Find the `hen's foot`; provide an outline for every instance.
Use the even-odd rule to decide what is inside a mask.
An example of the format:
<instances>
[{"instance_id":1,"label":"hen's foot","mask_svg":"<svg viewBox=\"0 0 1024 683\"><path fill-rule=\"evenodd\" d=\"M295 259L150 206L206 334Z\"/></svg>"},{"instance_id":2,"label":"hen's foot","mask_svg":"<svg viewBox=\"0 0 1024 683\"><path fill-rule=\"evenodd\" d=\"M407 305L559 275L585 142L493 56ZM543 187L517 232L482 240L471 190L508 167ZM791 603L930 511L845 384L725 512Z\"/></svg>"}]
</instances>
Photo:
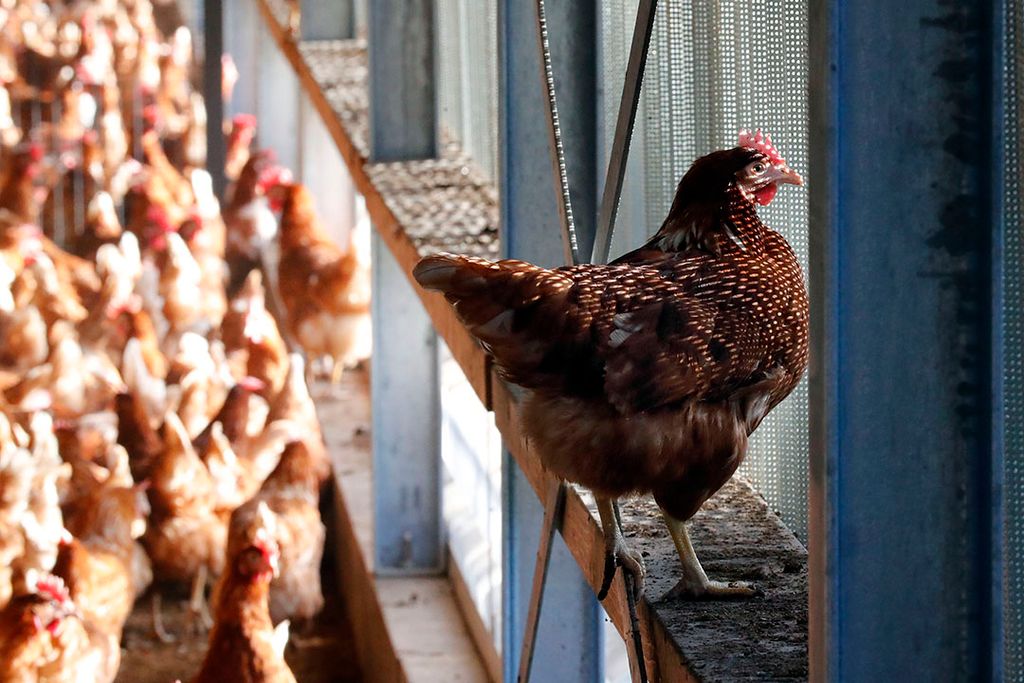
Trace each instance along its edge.
<instances>
[{"instance_id":1,"label":"hen's foot","mask_svg":"<svg viewBox=\"0 0 1024 683\"><path fill-rule=\"evenodd\" d=\"M597 502L605 539L605 561L604 574L601 587L598 593L598 599L603 600L607 595L614 577L616 568L620 567L632 580L632 589L637 600L643 593L645 570L642 554L628 547L623 537L614 501L599 498Z\"/></svg>"},{"instance_id":2,"label":"hen's foot","mask_svg":"<svg viewBox=\"0 0 1024 683\"><path fill-rule=\"evenodd\" d=\"M642 556L639 552L633 550L626 545L623 539L620 535L612 549L606 549L604 576L601 588L598 594L598 599L603 600L607 595L614 577L616 568L620 567L632 580L636 597L638 598L643 595L645 568Z\"/></svg>"},{"instance_id":3,"label":"hen's foot","mask_svg":"<svg viewBox=\"0 0 1024 683\"><path fill-rule=\"evenodd\" d=\"M742 599L761 595L762 591L755 585L749 582L741 581L726 582L707 579L701 580L684 577L665 595L665 599L673 599L677 598L699 600L732 599Z\"/></svg>"},{"instance_id":4,"label":"hen's foot","mask_svg":"<svg viewBox=\"0 0 1024 683\"><path fill-rule=\"evenodd\" d=\"M176 642L176 638L168 632L164 626L162 616L162 599L159 592L154 592L151 603L153 631L158 640L165 644L170 644Z\"/></svg>"}]
</instances>

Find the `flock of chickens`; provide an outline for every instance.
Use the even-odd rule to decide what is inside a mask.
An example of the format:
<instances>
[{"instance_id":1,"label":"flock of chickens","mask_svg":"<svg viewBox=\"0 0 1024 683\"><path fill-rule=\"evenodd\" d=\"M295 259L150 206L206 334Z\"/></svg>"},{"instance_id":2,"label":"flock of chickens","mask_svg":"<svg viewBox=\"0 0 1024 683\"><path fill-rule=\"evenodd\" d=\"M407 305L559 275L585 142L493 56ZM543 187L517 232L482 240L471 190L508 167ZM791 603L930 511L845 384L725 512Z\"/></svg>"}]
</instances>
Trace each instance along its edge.
<instances>
[{"instance_id":1,"label":"flock of chickens","mask_svg":"<svg viewBox=\"0 0 1024 683\"><path fill-rule=\"evenodd\" d=\"M320 566L325 534L317 502L330 470L301 355L290 352L285 336L310 359L330 358L337 372L368 356L369 276L357 249L340 250L317 221L310 196L266 150L250 152L256 121L239 115L227 127L227 190L222 209L205 163L206 121L202 98L191 88L192 42L185 27L165 36L158 30L150 0L79 2L0 0L0 397L0 681L113 681L119 667L121 631L137 597L154 589L154 630L165 640L158 586L174 583L191 586L190 626L210 629L209 650L195 681L294 681L282 655L289 620L310 620L321 608Z\"/></svg>"}]
</instances>

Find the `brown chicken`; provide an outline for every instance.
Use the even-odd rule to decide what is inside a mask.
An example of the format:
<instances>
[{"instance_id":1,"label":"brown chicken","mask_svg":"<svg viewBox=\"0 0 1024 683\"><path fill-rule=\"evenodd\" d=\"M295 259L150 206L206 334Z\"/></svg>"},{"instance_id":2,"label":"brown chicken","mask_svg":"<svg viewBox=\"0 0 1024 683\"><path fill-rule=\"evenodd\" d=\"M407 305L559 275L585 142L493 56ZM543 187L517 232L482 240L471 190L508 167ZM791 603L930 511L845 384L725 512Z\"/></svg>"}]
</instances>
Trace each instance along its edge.
<instances>
[{"instance_id":1,"label":"brown chicken","mask_svg":"<svg viewBox=\"0 0 1024 683\"><path fill-rule=\"evenodd\" d=\"M122 392L115 397L115 409L118 423L117 442L127 451L132 475L135 480L140 482L149 478L153 467L164 451L163 442L156 430L151 426L145 406L141 399L133 392Z\"/></svg>"},{"instance_id":2,"label":"brown chicken","mask_svg":"<svg viewBox=\"0 0 1024 683\"><path fill-rule=\"evenodd\" d=\"M210 636L208 650L201 669L192 683L220 683L227 680L242 683L294 683L296 679L285 662L283 652L287 639L287 621L274 629L268 607L270 585L278 570L279 548L274 540L273 517L264 504L246 525L233 528L228 547L229 563L215 593L215 624Z\"/></svg>"},{"instance_id":3,"label":"brown chicken","mask_svg":"<svg viewBox=\"0 0 1024 683\"><path fill-rule=\"evenodd\" d=\"M142 490L134 487L99 486L79 504L80 513L70 520L68 526L74 537L63 543L53 572L63 578L82 617L99 629L118 638L136 599L148 586L144 564L140 575L139 562L145 563L144 551L135 542L145 531L145 518L150 508Z\"/></svg>"},{"instance_id":4,"label":"brown chicken","mask_svg":"<svg viewBox=\"0 0 1024 683\"><path fill-rule=\"evenodd\" d=\"M772 201L780 183L802 184L766 136L741 133L740 146L699 158L681 180L671 210L656 235L642 247L607 265L580 265L549 270L519 261L496 262L444 254L423 259L413 273L423 287L444 293L472 334L485 345L505 378L530 390L524 404L524 426L545 467L561 478L588 486L598 499L608 556L603 597L618 562L640 582L643 571L641 556L627 548L615 521L614 500L630 493L652 493L662 510L682 563L683 575L673 594L714 597L753 595L752 585L709 580L695 555L684 524L733 474L746 453L748 437L767 413L795 388L808 362L808 303L800 267L786 239L760 222L756 208Z\"/></svg>"},{"instance_id":5,"label":"brown chicken","mask_svg":"<svg viewBox=\"0 0 1024 683\"><path fill-rule=\"evenodd\" d=\"M7 683L42 681L50 683L76 683L80 681L107 683L113 680L120 662L120 649L116 639L94 628L82 618L62 581L53 575L32 573L27 577L25 590L15 597L0 614L0 681Z\"/></svg>"},{"instance_id":6,"label":"brown chicken","mask_svg":"<svg viewBox=\"0 0 1024 683\"><path fill-rule=\"evenodd\" d=\"M231 186L228 193L229 199L224 209L224 219L227 230L227 254L231 269L230 290L235 292L249 272L260 267L269 267L268 252L278 232L278 221L272 210L266 191L282 177L283 171L273 165L273 153L269 150L261 150L249 156L237 179ZM268 279L276 278L276 272L267 272Z\"/></svg>"},{"instance_id":7,"label":"brown chicken","mask_svg":"<svg viewBox=\"0 0 1024 683\"><path fill-rule=\"evenodd\" d=\"M227 522L215 513L215 490L208 470L196 454L180 420L173 412L168 412L164 428L164 449L151 470L149 496L152 512L143 542L153 562L154 576L158 581L191 582L190 616L192 620L206 618L205 588L209 575L218 576L223 569L227 530ZM162 638L169 639L159 619L159 604L154 606L155 628Z\"/></svg>"},{"instance_id":8,"label":"brown chicken","mask_svg":"<svg viewBox=\"0 0 1024 683\"><path fill-rule=\"evenodd\" d=\"M280 258L278 270L278 285L289 332L310 358L329 357L333 362L332 383L336 385L343 370L369 357L369 273L352 244L345 253L335 245L324 231L314 211L312 196L307 188L300 184L284 184L272 190L283 196L280 230Z\"/></svg>"},{"instance_id":9,"label":"brown chicken","mask_svg":"<svg viewBox=\"0 0 1024 683\"><path fill-rule=\"evenodd\" d=\"M247 526L258 511L260 505L264 503L275 516L275 538L281 550L280 572L271 584L270 601L270 616L275 623L287 619L308 620L315 616L323 606L320 576L320 569L326 532L320 516L319 505L320 480L318 475L316 456L300 441L289 444L282 453L278 465L263 484L256 496L237 509L232 516L230 529Z\"/></svg>"}]
</instances>

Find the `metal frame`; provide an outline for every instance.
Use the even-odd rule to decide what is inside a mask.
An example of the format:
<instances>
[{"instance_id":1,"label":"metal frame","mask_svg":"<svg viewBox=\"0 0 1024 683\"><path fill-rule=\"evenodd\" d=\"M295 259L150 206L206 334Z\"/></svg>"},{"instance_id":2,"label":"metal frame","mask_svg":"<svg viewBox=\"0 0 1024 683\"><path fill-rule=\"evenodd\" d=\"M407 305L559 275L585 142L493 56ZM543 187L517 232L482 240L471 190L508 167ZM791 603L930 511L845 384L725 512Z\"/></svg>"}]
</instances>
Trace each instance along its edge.
<instances>
[{"instance_id":1,"label":"metal frame","mask_svg":"<svg viewBox=\"0 0 1024 683\"><path fill-rule=\"evenodd\" d=\"M437 574L445 570L443 513L441 504L440 403L438 384L437 334L406 276L374 230L373 241L373 319L374 351L372 376L375 531L375 572L384 575ZM434 12L432 0L374 0L369 7L370 158L379 161L395 161L434 157L437 151L433 57Z\"/></svg>"},{"instance_id":2,"label":"metal frame","mask_svg":"<svg viewBox=\"0 0 1024 683\"><path fill-rule=\"evenodd\" d=\"M373 0L369 5L369 83L371 110L370 134L371 158L375 161L392 161L435 157L437 153L434 59L434 21L433 0Z\"/></svg>"},{"instance_id":3,"label":"metal frame","mask_svg":"<svg viewBox=\"0 0 1024 683\"><path fill-rule=\"evenodd\" d=\"M811 680L987 680L995 673L991 654L995 605L992 589L993 427L999 420L991 392L997 381L991 325L999 253L993 230L994 138L991 98L993 20L989 8L965 0L851 3L811 1L811 270L813 358L811 373L812 438L810 534Z\"/></svg>"},{"instance_id":4,"label":"metal frame","mask_svg":"<svg viewBox=\"0 0 1024 683\"><path fill-rule=\"evenodd\" d=\"M300 31L302 40L320 40L349 39L355 36L355 9L353 0L334 0L330 2L324 2L320 0L301 0L301 18Z\"/></svg>"},{"instance_id":5,"label":"metal frame","mask_svg":"<svg viewBox=\"0 0 1024 683\"><path fill-rule=\"evenodd\" d=\"M596 215L596 104L594 100L596 71L596 13L593 3L578 1L548 6L548 18L559 109L564 113L560 133L568 179L568 189L564 194L551 160L551 132L548 103L537 77L542 67L537 48L536 10L528 3L499 3L499 96L503 255L549 266L565 262L557 222L560 196L571 195L579 252L590 253ZM538 637L533 666L549 680L590 682L602 679L603 647L600 625L601 608L561 538L556 535L547 572L547 585L556 589L549 593L535 633ZM529 607L527 600L534 583L534 561L538 550L544 511L512 457L506 455L503 480L504 516L504 608L503 651L505 680L514 680L520 671L519 658ZM567 658L566 652L580 653Z\"/></svg>"},{"instance_id":6,"label":"metal frame","mask_svg":"<svg viewBox=\"0 0 1024 683\"><path fill-rule=\"evenodd\" d=\"M221 90L222 68L220 56L224 51L224 6L218 2L203 2L202 14L203 18L203 35L204 55L217 55L212 59L204 59L202 68L203 76L203 93L208 121L214 125L207 125L207 167L213 182L213 190L217 196L224 196L226 181L224 170L226 155L226 148L222 128L218 123L224 120L224 103Z\"/></svg>"}]
</instances>

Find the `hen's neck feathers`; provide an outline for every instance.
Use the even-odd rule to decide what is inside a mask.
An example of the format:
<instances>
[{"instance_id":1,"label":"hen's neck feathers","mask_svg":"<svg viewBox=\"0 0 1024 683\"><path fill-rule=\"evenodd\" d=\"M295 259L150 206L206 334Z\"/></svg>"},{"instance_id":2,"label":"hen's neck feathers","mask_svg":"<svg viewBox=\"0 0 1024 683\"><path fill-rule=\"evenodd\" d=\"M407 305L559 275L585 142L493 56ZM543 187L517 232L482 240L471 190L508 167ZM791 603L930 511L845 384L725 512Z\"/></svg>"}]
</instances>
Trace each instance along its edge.
<instances>
[{"instance_id":1,"label":"hen's neck feathers","mask_svg":"<svg viewBox=\"0 0 1024 683\"><path fill-rule=\"evenodd\" d=\"M670 252L680 252L696 249L718 255L731 248L745 250L758 246L767 229L760 220L756 209L733 182L727 186L724 195L720 194L710 201L701 197L691 198L682 189L678 194L669 213L661 227L647 246Z\"/></svg>"}]
</instances>

